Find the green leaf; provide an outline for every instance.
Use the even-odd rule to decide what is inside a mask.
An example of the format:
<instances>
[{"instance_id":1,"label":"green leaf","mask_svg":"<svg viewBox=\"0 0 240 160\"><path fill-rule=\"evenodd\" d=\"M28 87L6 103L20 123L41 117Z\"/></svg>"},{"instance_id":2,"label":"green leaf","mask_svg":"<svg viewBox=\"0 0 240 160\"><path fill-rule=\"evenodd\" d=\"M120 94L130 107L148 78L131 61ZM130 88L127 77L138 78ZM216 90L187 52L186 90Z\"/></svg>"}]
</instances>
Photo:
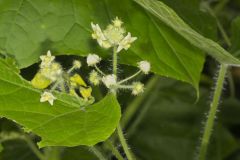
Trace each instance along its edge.
<instances>
[{"instance_id":1,"label":"green leaf","mask_svg":"<svg viewBox=\"0 0 240 160\"><path fill-rule=\"evenodd\" d=\"M51 0L53 1L41 0L32 1L24 0L2 0L0 3L0 48L4 51L15 56L21 67L26 67L37 61L40 54L44 54L49 49L55 51L54 54L73 54L82 56L86 56L90 52L96 52L100 54L105 58L109 58L111 51L100 50L96 42L91 39L91 22L98 23L103 28L112 21L109 21L117 16L125 22L126 30L130 32L139 38L133 45L131 49L128 53L121 53L121 63L136 66L136 63L141 60L147 60L151 62L153 72L160 75L177 79L191 84L197 89L201 71L203 66L204 56L201 51L194 47L177 33L163 23L146 14L142 8L132 1L126 0L118 1L114 0L94 1L96 0L66 1Z\"/></svg>"},{"instance_id":2,"label":"green leaf","mask_svg":"<svg viewBox=\"0 0 240 160\"><path fill-rule=\"evenodd\" d=\"M85 102L79 101L75 98L65 94L55 93L57 98L57 99L53 107L46 103L39 103L40 95L40 91L33 88L30 83L24 80L17 73L12 71L11 67L3 60L0 60L0 103L0 115L15 121L24 126L26 130L31 131L42 137L42 141L38 145L42 147L47 146L67 146L88 145L90 146L107 139L114 131L120 119L120 107L114 95L110 94L105 97L104 99L97 103L92 105L86 106Z\"/></svg>"},{"instance_id":3,"label":"green leaf","mask_svg":"<svg viewBox=\"0 0 240 160\"><path fill-rule=\"evenodd\" d=\"M224 49L218 44L210 39L206 38L195 31L187 24L170 8L166 5L160 1L154 0L135 0L135 1L148 11L158 18L163 22L173 29L192 44L193 45L197 47L206 52L221 63L222 63L234 66L238 66L240 65L240 61L234 57Z\"/></svg>"}]
</instances>

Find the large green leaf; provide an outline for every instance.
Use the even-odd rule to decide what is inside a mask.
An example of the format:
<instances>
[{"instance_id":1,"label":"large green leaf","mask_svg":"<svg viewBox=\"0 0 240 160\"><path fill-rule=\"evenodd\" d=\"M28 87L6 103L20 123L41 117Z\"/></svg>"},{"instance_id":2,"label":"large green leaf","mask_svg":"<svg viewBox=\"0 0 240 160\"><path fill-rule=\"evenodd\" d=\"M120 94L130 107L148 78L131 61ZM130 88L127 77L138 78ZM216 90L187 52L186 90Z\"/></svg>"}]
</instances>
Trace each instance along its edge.
<instances>
[{"instance_id":1,"label":"large green leaf","mask_svg":"<svg viewBox=\"0 0 240 160\"><path fill-rule=\"evenodd\" d=\"M29 83L21 78L17 73L12 71L12 69L4 60L0 60L0 113L1 116L14 120L25 127L29 131L31 131L42 137L42 141L38 144L42 147L45 146L65 146L88 145L93 145L106 139L114 132L120 118L120 107L114 95L109 94L101 101L95 104L83 107L85 102L80 102L75 98L68 95L55 93L57 97L56 103L52 107L47 103L39 103L40 92L32 87Z\"/></svg>"},{"instance_id":2,"label":"large green leaf","mask_svg":"<svg viewBox=\"0 0 240 160\"><path fill-rule=\"evenodd\" d=\"M91 32L90 23L93 22L105 27L112 19L118 16L125 22L126 29L132 32L133 35L138 37L138 39L129 52L121 54L121 62L130 65L136 65L136 61L145 60L151 61L152 67L152 71L158 74L187 82L198 88L198 83L204 60L204 56L201 51L194 47L177 33L163 23L146 14L142 8L132 1L128 0L120 0L122 1L110 0L99 1L91 0L83 0L79 1L75 0L70 1L62 0L37 0L33 1L25 0L0 0L0 48L5 52L14 55L22 68L30 65L38 60L39 55L44 53L48 49L54 50L56 54L74 54L84 56L91 52L96 52L100 53L105 57L110 54L103 53L97 46L95 41L91 40Z\"/></svg>"},{"instance_id":3,"label":"large green leaf","mask_svg":"<svg viewBox=\"0 0 240 160\"><path fill-rule=\"evenodd\" d=\"M192 44L197 47L208 53L210 55L216 59L221 63L222 63L235 66L240 66L240 61L234 57L224 49L218 44L210 39L206 38L195 31L187 24L170 8L166 5L160 1L154 0L135 0L135 1L166 24L172 28L178 33Z\"/></svg>"}]
</instances>

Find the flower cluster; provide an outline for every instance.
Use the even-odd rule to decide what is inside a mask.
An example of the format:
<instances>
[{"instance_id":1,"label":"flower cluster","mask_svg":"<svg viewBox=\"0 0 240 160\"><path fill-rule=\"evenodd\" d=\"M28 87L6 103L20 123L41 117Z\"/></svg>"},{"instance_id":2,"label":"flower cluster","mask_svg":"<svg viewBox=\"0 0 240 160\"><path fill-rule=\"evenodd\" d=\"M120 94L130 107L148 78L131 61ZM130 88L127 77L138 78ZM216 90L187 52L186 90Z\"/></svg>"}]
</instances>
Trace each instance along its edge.
<instances>
[{"instance_id":1,"label":"flower cluster","mask_svg":"<svg viewBox=\"0 0 240 160\"><path fill-rule=\"evenodd\" d=\"M136 64L139 69L136 73L124 79L118 80L117 69L118 54L123 50L128 50L131 46L133 42L137 40L137 37L132 37L131 33L126 31L123 27L123 23L117 16L106 28L106 29L102 31L99 25L91 23L92 29L93 29L92 38L96 40L101 47L106 49L113 48L113 68L112 73L108 74L104 73L98 66L102 59L99 55L95 54L89 54L86 61L89 67L94 67L94 70L90 71L89 80L95 86L103 84L112 92L116 93L117 90L122 89L130 89L133 95L138 95L144 92L144 84L140 82L132 82L129 86L129 81L131 80L141 73L146 74L150 73L151 66L148 61L141 61ZM82 65L80 61L76 60L73 62L72 66L69 70L65 71L61 65L61 64L55 61L55 56L52 55L49 50L46 55L40 56L41 61L40 65L40 69L31 81L31 83L34 87L40 89L44 89L39 102L49 102L52 106L57 97L58 96L54 96L54 91L58 91L66 93L76 97L86 102L92 103L95 99L91 96L92 88L88 86L79 74L73 71L81 68Z\"/></svg>"},{"instance_id":2,"label":"flower cluster","mask_svg":"<svg viewBox=\"0 0 240 160\"><path fill-rule=\"evenodd\" d=\"M123 22L116 17L112 22L112 24L108 25L106 29L102 31L99 25L91 23L92 29L93 29L92 38L97 40L98 44L102 47L107 49L112 47L116 47L116 51L117 53L121 51L123 49L127 50L131 47L131 43L133 43L136 39L137 41L137 37L132 37L130 32L126 33L125 29L122 26Z\"/></svg>"},{"instance_id":3,"label":"flower cluster","mask_svg":"<svg viewBox=\"0 0 240 160\"><path fill-rule=\"evenodd\" d=\"M37 73L31 81L31 84L36 88L40 89L44 89L40 99L40 102L48 102L52 105L57 98L53 95L53 92L56 91L64 92L86 101L91 100L93 100L93 97L91 95L92 90L90 86L89 88L87 85L79 74L73 72L76 70L81 68L81 62L77 60L73 61L72 67L68 70L64 71L62 65L55 61L55 56L52 56L51 52L49 50L46 55L44 55L40 56L41 62L39 67L40 67L39 71Z\"/></svg>"},{"instance_id":4,"label":"flower cluster","mask_svg":"<svg viewBox=\"0 0 240 160\"><path fill-rule=\"evenodd\" d=\"M149 62L147 61L142 61L137 63L139 70L134 74L133 75L122 80L118 80L117 71L117 58L114 58L118 56L119 52L123 50L123 49L128 50L131 46L132 43L136 40L137 40L137 37L132 37L130 32L126 33L126 31L122 26L123 22L116 17L112 22L112 24L108 25L106 29L102 31L99 25L91 23L92 29L93 29L92 38L96 40L100 46L107 49L112 47L113 48L113 73L109 74L105 74L98 66L98 65L102 59L101 57L100 57L96 54L92 54L92 53L87 56L87 62L88 66L93 67L94 67L94 70L90 73L89 77L89 81L94 85L98 85L102 83L107 87L110 91L115 92L119 89L131 89L133 95L137 95L144 92L144 86L145 85L140 82L134 82L130 85L126 85L125 83L127 83L135 77L141 73L146 74L150 73L151 66Z\"/></svg>"}]
</instances>

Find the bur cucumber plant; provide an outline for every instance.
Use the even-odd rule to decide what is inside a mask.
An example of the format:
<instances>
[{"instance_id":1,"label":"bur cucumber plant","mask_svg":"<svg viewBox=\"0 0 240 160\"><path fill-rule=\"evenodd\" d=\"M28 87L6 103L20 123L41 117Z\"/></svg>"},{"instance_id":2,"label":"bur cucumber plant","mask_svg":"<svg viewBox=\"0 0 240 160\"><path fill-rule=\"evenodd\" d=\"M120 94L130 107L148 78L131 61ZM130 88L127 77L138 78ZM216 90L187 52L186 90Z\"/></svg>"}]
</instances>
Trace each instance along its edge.
<instances>
[{"instance_id":1,"label":"bur cucumber plant","mask_svg":"<svg viewBox=\"0 0 240 160\"><path fill-rule=\"evenodd\" d=\"M4 93L0 93L0 116L8 118L21 125L21 133L0 133L1 143L14 139L24 140L40 160L49 160L44 151L46 148L62 146L66 147L85 146L100 160L107 160L109 156L104 155L109 152L119 160L133 160L137 158L126 140L124 132L126 126L133 116L138 113L139 105L145 101L158 82L158 78L154 77L150 79L146 88L143 82L135 79L142 76L151 77L150 73L177 79L192 85L199 96L199 81L204 62L204 51L221 63L215 86L213 97L204 127L197 157L198 160L206 160L208 148L211 137L227 71L232 66L240 66L240 61L230 54L217 43L203 36L194 30L178 16L176 12L162 2L155 0L144 0L122 1L123 8L116 5L116 1L102 1L91 3L87 0L79 2L72 1L52 2L48 5L48 1L31 2L24 0L15 4L2 0L6 9L2 12L13 11L17 15L6 15L13 16L14 22L11 26L9 32L3 32L8 29L1 24L8 24L7 18L0 19L0 31L4 40L0 46L1 51L0 66L0 90ZM137 96L133 104L129 105L121 118L121 107L118 101L119 95L122 91L130 91L132 96ZM40 61L37 72L30 81L23 77L22 69ZM85 57L86 62L75 56L70 67L65 67L56 57L62 55L74 55ZM138 68L133 74L124 78L126 72L118 70L122 64L134 66ZM42 139L38 143L39 150L26 132L38 135ZM12 36L15 31L18 36L26 35L23 42ZM103 98L99 99L92 95L97 89ZM110 5L113 11L109 10L105 13L99 12L99 8L106 10ZM91 69L87 76L81 74L85 68ZM27 16L26 7L36 16ZM42 49L38 51L39 46L44 46L47 53L42 54ZM101 93L101 85L107 90L106 96ZM110 66L102 65L110 57ZM104 30L98 25L103 23L108 24ZM134 17L125 15L126 11L133 13ZM68 23L62 23L60 29L58 23L62 19ZM45 6L46 14L42 15L42 6ZM35 33L32 28L37 27L40 33ZM58 8L65 7L64 13ZM36 37L31 40L33 31ZM122 146L116 146L119 141ZM41 19L36 24L36 19ZM226 38L224 31L222 35ZM226 44L230 44L228 39ZM24 20L20 18L25 16ZM147 108L142 110L146 112Z\"/></svg>"}]
</instances>

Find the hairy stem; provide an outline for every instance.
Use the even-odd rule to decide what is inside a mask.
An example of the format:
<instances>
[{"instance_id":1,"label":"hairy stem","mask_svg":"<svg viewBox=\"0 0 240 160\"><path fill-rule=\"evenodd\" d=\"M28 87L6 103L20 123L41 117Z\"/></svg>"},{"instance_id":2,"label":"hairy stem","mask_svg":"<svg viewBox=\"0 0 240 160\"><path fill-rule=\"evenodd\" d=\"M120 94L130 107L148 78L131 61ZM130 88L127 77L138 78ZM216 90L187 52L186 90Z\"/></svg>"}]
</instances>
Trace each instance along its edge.
<instances>
[{"instance_id":1,"label":"hairy stem","mask_svg":"<svg viewBox=\"0 0 240 160\"><path fill-rule=\"evenodd\" d=\"M114 47L113 52L113 73L116 77L117 80L117 66L118 60L117 53L117 49L118 48Z\"/></svg>"},{"instance_id":2,"label":"hairy stem","mask_svg":"<svg viewBox=\"0 0 240 160\"><path fill-rule=\"evenodd\" d=\"M91 146L93 147L89 147L89 150L96 155L97 158L98 156L99 160L107 160L99 150L96 146Z\"/></svg>"},{"instance_id":3,"label":"hairy stem","mask_svg":"<svg viewBox=\"0 0 240 160\"><path fill-rule=\"evenodd\" d=\"M94 65L95 69L103 76L105 76L105 73L104 72L100 70L101 69L96 66L98 65Z\"/></svg>"},{"instance_id":4,"label":"hairy stem","mask_svg":"<svg viewBox=\"0 0 240 160\"><path fill-rule=\"evenodd\" d=\"M213 99L210 106L210 111L209 111L206 123L204 129L203 137L202 137L200 149L199 153L198 160L205 160L208 147L209 142L213 128L214 124L215 117L217 112L217 109L222 91L223 86L225 77L227 70L228 66L224 64L221 64L221 65L218 76L216 86L214 93Z\"/></svg>"},{"instance_id":5,"label":"hairy stem","mask_svg":"<svg viewBox=\"0 0 240 160\"><path fill-rule=\"evenodd\" d=\"M120 123L119 124L117 128L117 132L119 139L120 142L126 155L128 159L129 160L133 160L132 156L129 150L129 148L124 136L121 128ZM117 49L118 48L114 47L113 52L113 73L116 77L116 81L118 79L117 70L118 57L116 56L118 56L117 53ZM115 89L114 94L117 96L116 90Z\"/></svg>"},{"instance_id":6,"label":"hairy stem","mask_svg":"<svg viewBox=\"0 0 240 160\"><path fill-rule=\"evenodd\" d=\"M122 145L124 151L128 160L133 160L132 156L129 150L129 148L127 144L126 140L124 136L120 125L118 125L117 129L117 133L119 137L119 139Z\"/></svg>"},{"instance_id":7,"label":"hairy stem","mask_svg":"<svg viewBox=\"0 0 240 160\"><path fill-rule=\"evenodd\" d=\"M122 80L119 82L117 83L120 84L121 84L128 81L132 79L141 73L141 71L139 71L137 72L131 76L127 78Z\"/></svg>"},{"instance_id":8,"label":"hairy stem","mask_svg":"<svg viewBox=\"0 0 240 160\"><path fill-rule=\"evenodd\" d=\"M124 160L124 159L118 150L114 145L110 139L109 139L105 141L105 143L110 150L112 151L113 155L115 155L115 157L119 160Z\"/></svg>"}]
</instances>

